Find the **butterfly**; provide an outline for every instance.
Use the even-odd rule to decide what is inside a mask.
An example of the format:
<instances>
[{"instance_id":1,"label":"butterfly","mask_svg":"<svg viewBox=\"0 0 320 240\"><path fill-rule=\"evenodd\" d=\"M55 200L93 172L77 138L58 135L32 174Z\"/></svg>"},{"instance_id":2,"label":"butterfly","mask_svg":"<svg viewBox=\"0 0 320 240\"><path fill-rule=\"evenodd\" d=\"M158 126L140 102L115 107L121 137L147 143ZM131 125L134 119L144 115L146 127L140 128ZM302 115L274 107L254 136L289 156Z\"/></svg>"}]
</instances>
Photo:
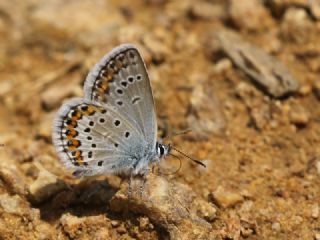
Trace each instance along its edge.
<instances>
[{"instance_id":1,"label":"butterfly","mask_svg":"<svg viewBox=\"0 0 320 240\"><path fill-rule=\"evenodd\" d=\"M75 176L85 176L107 174L144 175L148 173L150 164L158 163L170 153L171 146L157 141L157 125L153 95L145 64L139 52L135 46L130 44L124 44L115 48L98 62L89 73L84 84L84 98L74 98L63 104L59 110L53 124L53 143L62 162L68 169L72 170Z\"/></svg>"}]
</instances>

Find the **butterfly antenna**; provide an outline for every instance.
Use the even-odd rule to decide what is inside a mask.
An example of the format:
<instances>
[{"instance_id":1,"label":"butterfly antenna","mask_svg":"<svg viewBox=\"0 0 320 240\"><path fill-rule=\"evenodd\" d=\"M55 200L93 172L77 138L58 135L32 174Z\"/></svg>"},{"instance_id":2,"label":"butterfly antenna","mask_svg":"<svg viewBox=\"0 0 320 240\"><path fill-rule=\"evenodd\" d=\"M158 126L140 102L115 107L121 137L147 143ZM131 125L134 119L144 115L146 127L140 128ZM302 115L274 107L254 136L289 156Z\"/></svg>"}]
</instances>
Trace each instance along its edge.
<instances>
[{"instance_id":1,"label":"butterfly antenna","mask_svg":"<svg viewBox=\"0 0 320 240\"><path fill-rule=\"evenodd\" d=\"M176 136L187 134L191 132L193 130L191 129L187 129L185 130L180 132L174 133L173 133L170 135L163 138L164 139L169 139Z\"/></svg>"},{"instance_id":2,"label":"butterfly antenna","mask_svg":"<svg viewBox=\"0 0 320 240\"><path fill-rule=\"evenodd\" d=\"M193 158L187 155L181 151L171 146L171 150L172 149L178 152L182 155L186 157L196 163L206 168L206 165L200 161Z\"/></svg>"},{"instance_id":3,"label":"butterfly antenna","mask_svg":"<svg viewBox=\"0 0 320 240\"><path fill-rule=\"evenodd\" d=\"M173 154L169 153L169 155L174 157L178 159L179 161L179 168L175 171L171 173L165 173L161 172L161 174L166 175L174 175L179 172L182 166L182 163L181 158L180 158L177 156Z\"/></svg>"},{"instance_id":4,"label":"butterfly antenna","mask_svg":"<svg viewBox=\"0 0 320 240\"><path fill-rule=\"evenodd\" d=\"M172 136L177 136L187 134L191 132L193 130L191 129L187 129L180 132L174 133L173 132Z\"/></svg>"}]
</instances>

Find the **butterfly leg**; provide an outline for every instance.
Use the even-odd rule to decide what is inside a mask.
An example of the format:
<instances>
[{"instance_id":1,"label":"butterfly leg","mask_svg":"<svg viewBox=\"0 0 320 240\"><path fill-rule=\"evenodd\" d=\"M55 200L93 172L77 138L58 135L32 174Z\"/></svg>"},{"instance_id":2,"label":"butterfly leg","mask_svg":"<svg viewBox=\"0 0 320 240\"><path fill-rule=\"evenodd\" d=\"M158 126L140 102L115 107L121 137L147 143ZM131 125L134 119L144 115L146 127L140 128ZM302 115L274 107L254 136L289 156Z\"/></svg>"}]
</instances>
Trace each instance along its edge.
<instances>
[{"instance_id":1,"label":"butterfly leg","mask_svg":"<svg viewBox=\"0 0 320 240\"><path fill-rule=\"evenodd\" d=\"M132 187L133 175L131 170L129 181L128 190L128 201L130 202L132 199Z\"/></svg>"},{"instance_id":2,"label":"butterfly leg","mask_svg":"<svg viewBox=\"0 0 320 240\"><path fill-rule=\"evenodd\" d=\"M148 167L141 175L142 180L142 184L140 186L140 197L142 198L144 194L143 195L144 191L147 181L147 176L149 172L149 171Z\"/></svg>"}]
</instances>

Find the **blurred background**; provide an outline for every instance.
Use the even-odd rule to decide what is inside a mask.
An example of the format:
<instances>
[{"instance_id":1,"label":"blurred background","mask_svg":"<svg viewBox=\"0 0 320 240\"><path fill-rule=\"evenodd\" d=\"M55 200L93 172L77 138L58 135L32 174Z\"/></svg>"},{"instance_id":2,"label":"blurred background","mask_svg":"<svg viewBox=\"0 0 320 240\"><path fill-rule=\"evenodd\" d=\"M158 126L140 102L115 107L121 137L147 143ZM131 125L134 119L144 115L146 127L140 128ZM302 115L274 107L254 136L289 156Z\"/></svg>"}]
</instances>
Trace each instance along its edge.
<instances>
[{"instance_id":1,"label":"blurred background","mask_svg":"<svg viewBox=\"0 0 320 240\"><path fill-rule=\"evenodd\" d=\"M207 166L205 170L184 159L182 169L169 180L190 186L197 197L211 205L215 211L205 217L216 239L320 239L319 211L320 191L320 121L320 78L320 2L316 0L172 0L25 0L0 0L0 207L0 239L166 239L168 231L146 217L114 212L106 205L107 197L101 193L88 200L80 195L98 184L92 180L85 182L75 178L60 164L51 140L52 121L62 102L72 97L83 97L83 82L91 67L106 53L121 43L133 43L138 47L147 65L155 98L160 138L187 129L192 129L191 133L172 138L174 145L189 155L204 161ZM120 179L112 176L101 178L116 186ZM176 159L168 159L174 170L177 165Z\"/></svg>"}]
</instances>

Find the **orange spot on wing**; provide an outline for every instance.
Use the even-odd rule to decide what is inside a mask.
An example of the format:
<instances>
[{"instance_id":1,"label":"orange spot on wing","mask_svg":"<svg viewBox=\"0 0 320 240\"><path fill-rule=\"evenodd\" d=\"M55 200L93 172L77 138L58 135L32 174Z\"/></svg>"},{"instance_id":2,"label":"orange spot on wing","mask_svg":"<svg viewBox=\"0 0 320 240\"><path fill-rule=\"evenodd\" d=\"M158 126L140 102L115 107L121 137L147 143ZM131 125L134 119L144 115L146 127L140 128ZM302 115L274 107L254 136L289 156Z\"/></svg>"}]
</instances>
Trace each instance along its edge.
<instances>
[{"instance_id":1,"label":"orange spot on wing","mask_svg":"<svg viewBox=\"0 0 320 240\"><path fill-rule=\"evenodd\" d=\"M89 106L87 110L87 113L90 115L94 114L96 110L95 109L93 106Z\"/></svg>"},{"instance_id":2,"label":"orange spot on wing","mask_svg":"<svg viewBox=\"0 0 320 240\"><path fill-rule=\"evenodd\" d=\"M73 129L75 128L69 128L66 133L67 135L67 139L71 140L72 139L79 133L75 130Z\"/></svg>"},{"instance_id":3,"label":"orange spot on wing","mask_svg":"<svg viewBox=\"0 0 320 240\"><path fill-rule=\"evenodd\" d=\"M75 110L74 111L72 114L72 115L71 119L75 121L81 119L82 115L83 114L79 111Z\"/></svg>"},{"instance_id":4,"label":"orange spot on wing","mask_svg":"<svg viewBox=\"0 0 320 240\"><path fill-rule=\"evenodd\" d=\"M68 139L67 145L69 150L71 151L75 151L81 144L81 142L79 140L75 139L70 139L69 141Z\"/></svg>"},{"instance_id":5,"label":"orange spot on wing","mask_svg":"<svg viewBox=\"0 0 320 240\"><path fill-rule=\"evenodd\" d=\"M77 127L77 121L72 119L67 119L66 123L69 129Z\"/></svg>"}]
</instances>

